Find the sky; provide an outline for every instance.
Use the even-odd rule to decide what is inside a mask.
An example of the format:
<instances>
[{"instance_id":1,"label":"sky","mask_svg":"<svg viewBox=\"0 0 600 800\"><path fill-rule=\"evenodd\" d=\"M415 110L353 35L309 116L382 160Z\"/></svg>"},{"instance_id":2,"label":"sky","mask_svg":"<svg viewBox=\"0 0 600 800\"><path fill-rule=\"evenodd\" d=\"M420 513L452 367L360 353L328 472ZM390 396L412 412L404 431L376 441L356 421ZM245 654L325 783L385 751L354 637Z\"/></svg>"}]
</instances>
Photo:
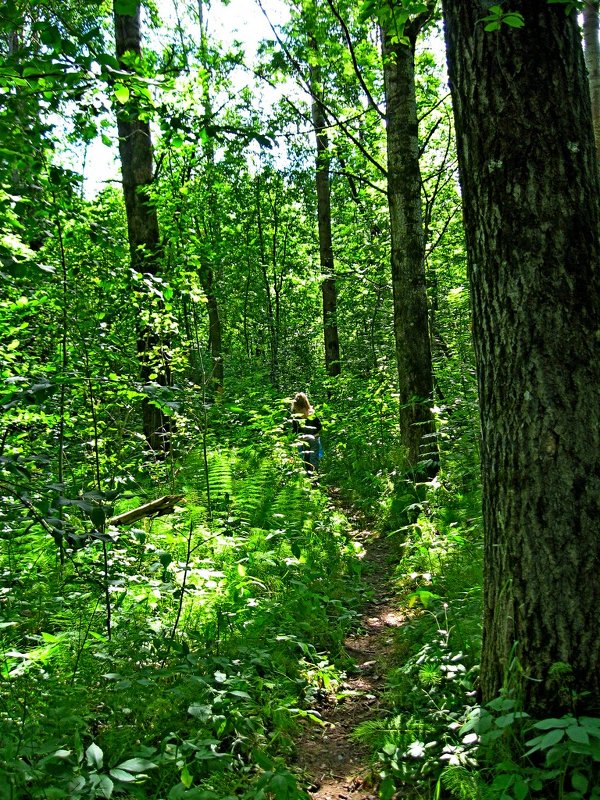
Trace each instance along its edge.
<instances>
[{"instance_id":1,"label":"sky","mask_svg":"<svg viewBox=\"0 0 600 800\"><path fill-rule=\"evenodd\" d=\"M231 0L226 5L219 0L213 0L207 11L209 31L212 39L222 42L225 49L232 45L235 40L241 42L245 49L249 63L253 60L259 42L263 39L274 37L269 24L255 0ZM66 160L71 168L84 175L84 195L91 199L108 183L120 182L120 174L116 142L110 147L106 145L98 138L88 145L85 150L78 147L66 154ZM167 31L160 37L163 42L173 38L176 18L174 0L157 0L156 4ZM273 23L281 23L285 18L285 5L278 0L262 0L263 5ZM169 20L173 20L172 35L169 29ZM183 0L179 0L180 10L185 6ZM111 136L116 137L116 129Z\"/></svg>"}]
</instances>

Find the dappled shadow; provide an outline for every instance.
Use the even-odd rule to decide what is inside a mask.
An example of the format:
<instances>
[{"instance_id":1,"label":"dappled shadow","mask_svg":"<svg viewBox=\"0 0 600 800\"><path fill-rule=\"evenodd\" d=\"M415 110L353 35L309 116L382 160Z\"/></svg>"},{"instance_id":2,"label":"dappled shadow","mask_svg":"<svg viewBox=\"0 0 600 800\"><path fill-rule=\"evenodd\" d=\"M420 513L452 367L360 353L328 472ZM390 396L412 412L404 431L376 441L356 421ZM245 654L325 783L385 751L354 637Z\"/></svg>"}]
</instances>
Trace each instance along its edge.
<instances>
[{"instance_id":1,"label":"dappled shadow","mask_svg":"<svg viewBox=\"0 0 600 800\"><path fill-rule=\"evenodd\" d=\"M372 599L365 604L358 628L344 642L345 650L354 667L347 670L346 678L334 697L325 696L318 707L324 725L306 722L304 732L297 744L298 763L306 778L310 795L315 800L376 800L377 794L368 745L351 738L352 732L360 723L377 718L384 713L381 702L381 695L393 648L393 630L403 624L406 617L394 595L392 580L394 562L399 559L391 540L381 536L366 528L353 510L344 508L335 496L334 503L341 508L354 526L351 535L365 547L365 580L371 591Z\"/></svg>"}]
</instances>

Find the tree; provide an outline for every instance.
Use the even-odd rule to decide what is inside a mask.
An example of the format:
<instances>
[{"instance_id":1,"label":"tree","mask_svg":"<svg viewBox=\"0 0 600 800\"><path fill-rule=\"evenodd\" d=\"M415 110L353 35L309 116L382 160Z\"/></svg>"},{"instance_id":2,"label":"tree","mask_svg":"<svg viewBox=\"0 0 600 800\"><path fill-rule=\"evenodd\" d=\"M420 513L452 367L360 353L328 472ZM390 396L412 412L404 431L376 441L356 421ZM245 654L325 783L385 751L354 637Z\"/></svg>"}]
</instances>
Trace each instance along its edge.
<instances>
[{"instance_id":1,"label":"tree","mask_svg":"<svg viewBox=\"0 0 600 800\"><path fill-rule=\"evenodd\" d=\"M320 263L323 274L322 289L325 367L330 377L341 374L340 350L337 321L337 289L336 285L332 236L329 145L327 131L327 121L323 105L323 92L318 40L314 34L309 35L310 46L314 53L314 63L310 70L311 108L316 140L316 178Z\"/></svg>"},{"instance_id":2,"label":"tree","mask_svg":"<svg viewBox=\"0 0 600 800\"><path fill-rule=\"evenodd\" d=\"M432 475L437 471L437 450L435 444L435 426L431 409L433 390L432 356L429 332L425 268L424 235L421 206L421 177L419 161L418 123L416 107L414 62L416 38L430 15L428 10L418 15L404 26L403 36L398 36L402 10L392 4L380 14L382 34L382 52L386 101L388 201L390 210L391 264L394 305L394 325L399 382L400 422L402 441L407 450L408 465L416 469L425 452L431 456L427 472Z\"/></svg>"},{"instance_id":3,"label":"tree","mask_svg":"<svg viewBox=\"0 0 600 800\"><path fill-rule=\"evenodd\" d=\"M205 168L209 199L207 210L203 215L204 231L207 244L200 260L199 276L206 298L209 323L209 340L212 360L211 381L215 392L219 394L223 391L224 373L222 346L222 327L216 290L216 278L213 263L214 254L220 239L220 230L217 197L215 183L215 145L213 137L207 136L204 148L206 164ZM210 83L213 71L208 52L207 34L203 0L199 0L198 5L200 37L199 51L201 64L204 74L202 81L202 100L204 116L207 125L213 122L213 114Z\"/></svg>"},{"instance_id":4,"label":"tree","mask_svg":"<svg viewBox=\"0 0 600 800\"><path fill-rule=\"evenodd\" d=\"M455 116L474 321L473 328L480 397L484 526L485 530L484 633L481 678L483 701L494 697L503 685L516 689L529 711L548 716L572 708L597 711L600 705L600 585L595 574L600 552L597 524L600 501L598 455L600 444L600 354L599 191L589 95L577 19L546 0L520 0L506 25L500 18L481 24L482 5L472 0L444 0L447 55Z\"/></svg>"},{"instance_id":5,"label":"tree","mask_svg":"<svg viewBox=\"0 0 600 800\"><path fill-rule=\"evenodd\" d=\"M125 85L121 85L116 93L118 104L117 117L123 188L127 221L131 268L134 275L156 277L159 271L161 246L157 212L148 195L148 190L153 181L153 156L150 126L147 118L142 112L140 98ZM142 380L148 384L154 375L160 384L167 385L170 381L170 365L165 349L156 333L153 316L161 310L148 309L146 316L139 324L137 345ZM140 6L116 1L114 5L114 16L116 51L122 69L132 72L132 64L141 58ZM164 450L167 446L168 419L156 404L149 399L143 403L143 423L144 433L150 447L156 450ZM124 5L126 13L120 13Z\"/></svg>"},{"instance_id":6,"label":"tree","mask_svg":"<svg viewBox=\"0 0 600 800\"><path fill-rule=\"evenodd\" d=\"M338 28L344 47L337 58L332 58L332 44L328 48L328 74L336 76L326 100L317 90L321 81L316 81L314 68L310 78L302 82L315 107L338 129L338 140L346 137L378 172L377 180L386 178L390 220L394 326L399 383L400 425L408 468L417 469L427 463L426 472L435 475L438 460L432 411L433 378L426 289L424 228L421 207L421 177L419 163L418 119L416 110L414 58L416 37L431 15L434 4L412 3L410 13L405 14L401 3L365 3L360 17L376 13L381 27L385 104L385 114L379 107L381 80L369 78L371 64L363 63L365 31L357 19L357 9L328 0L327 5L330 15ZM373 152L362 136L367 116L385 119L387 127L387 170L378 159L378 147ZM302 73L299 61L284 44L284 52L298 74ZM351 94L353 102L352 113L348 115L344 100ZM322 164L325 151L322 140L318 149ZM411 13L413 18L401 35L400 30ZM313 31L312 58L317 61L314 41L316 26ZM322 120L314 119L315 129L322 128ZM354 130L354 123L358 123L358 135ZM320 17L325 9L317 8ZM325 171L321 168L321 181Z\"/></svg>"}]
</instances>

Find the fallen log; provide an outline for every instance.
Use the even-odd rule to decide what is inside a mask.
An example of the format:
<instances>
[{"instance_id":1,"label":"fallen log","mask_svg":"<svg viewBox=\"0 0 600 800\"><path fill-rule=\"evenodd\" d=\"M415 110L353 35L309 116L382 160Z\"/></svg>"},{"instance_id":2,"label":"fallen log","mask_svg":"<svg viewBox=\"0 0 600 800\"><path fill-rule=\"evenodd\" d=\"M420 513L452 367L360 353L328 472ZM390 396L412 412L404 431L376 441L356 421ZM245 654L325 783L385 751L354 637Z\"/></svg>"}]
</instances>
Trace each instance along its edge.
<instances>
[{"instance_id":1,"label":"fallen log","mask_svg":"<svg viewBox=\"0 0 600 800\"><path fill-rule=\"evenodd\" d=\"M138 507L113 517L108 520L108 524L117 526L130 524L142 518L159 516L172 513L175 505L184 499L184 495L167 495Z\"/></svg>"}]
</instances>

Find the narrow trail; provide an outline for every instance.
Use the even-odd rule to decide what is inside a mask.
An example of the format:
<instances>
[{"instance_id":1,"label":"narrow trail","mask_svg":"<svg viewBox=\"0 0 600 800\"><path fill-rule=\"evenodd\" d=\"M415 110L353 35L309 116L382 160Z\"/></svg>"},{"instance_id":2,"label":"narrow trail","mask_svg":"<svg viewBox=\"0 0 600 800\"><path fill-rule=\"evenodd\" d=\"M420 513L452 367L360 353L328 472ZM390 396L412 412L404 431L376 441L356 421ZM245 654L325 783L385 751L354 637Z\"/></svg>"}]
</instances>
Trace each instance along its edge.
<instances>
[{"instance_id":1,"label":"narrow trail","mask_svg":"<svg viewBox=\"0 0 600 800\"><path fill-rule=\"evenodd\" d=\"M392 583L394 547L389 540L366 528L358 513L342 506L335 494L334 503L342 508L355 529L351 531L353 538L361 542L366 551L364 559L366 579L372 592L372 599L364 605L358 630L345 639L344 645L349 657L356 665L356 673L349 674L340 688L346 696L336 701L325 701L318 709L324 723L323 727L307 723L303 734L297 744L297 761L309 784L308 790L313 800L376 800L377 793L373 780L373 770L367 746L350 738L357 725L364 721L377 718L382 712L381 695L393 648L393 633L406 619L395 596Z\"/></svg>"}]
</instances>

